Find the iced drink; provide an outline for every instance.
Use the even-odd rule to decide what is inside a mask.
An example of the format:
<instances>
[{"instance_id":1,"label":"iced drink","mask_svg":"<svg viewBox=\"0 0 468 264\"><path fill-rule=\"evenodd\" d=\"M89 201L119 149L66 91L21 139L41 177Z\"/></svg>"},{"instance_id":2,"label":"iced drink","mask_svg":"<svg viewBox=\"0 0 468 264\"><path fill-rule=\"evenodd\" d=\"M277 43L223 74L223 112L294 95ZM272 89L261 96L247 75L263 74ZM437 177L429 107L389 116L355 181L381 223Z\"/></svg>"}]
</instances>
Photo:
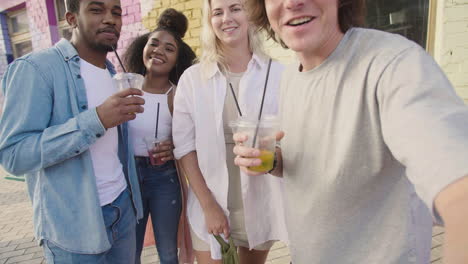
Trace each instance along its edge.
<instances>
[{"instance_id":1,"label":"iced drink","mask_svg":"<svg viewBox=\"0 0 468 264\"><path fill-rule=\"evenodd\" d=\"M248 138L244 145L244 146L253 147L260 150L260 154L259 159L263 162L258 166L249 167L249 170L260 172L267 172L273 169L274 157L276 142L276 134L278 131L278 124L276 116L265 115L259 123L255 118L241 117L237 120L230 123L230 125L234 133L240 132L246 134ZM255 145L253 145L254 137L255 139Z\"/></svg>"},{"instance_id":2,"label":"iced drink","mask_svg":"<svg viewBox=\"0 0 468 264\"><path fill-rule=\"evenodd\" d=\"M165 163L166 162L162 160L162 157L155 158L153 155L154 154L153 150L157 147L160 142L165 141L163 140L159 140L158 138L152 137L145 137L144 139L149 157L151 165L155 166L156 165L161 165Z\"/></svg>"},{"instance_id":3,"label":"iced drink","mask_svg":"<svg viewBox=\"0 0 468 264\"><path fill-rule=\"evenodd\" d=\"M259 158L260 158L262 162L261 165L257 166L248 167L248 169L253 171L260 172L265 172L269 171L273 169L274 157L274 153L273 151L265 150L260 150L261 153L260 154Z\"/></svg>"},{"instance_id":4,"label":"iced drink","mask_svg":"<svg viewBox=\"0 0 468 264\"><path fill-rule=\"evenodd\" d=\"M134 73L117 73L119 74L115 74L113 78L116 84L119 91L130 88L142 89L142 87L144 80L144 76Z\"/></svg>"},{"instance_id":5,"label":"iced drink","mask_svg":"<svg viewBox=\"0 0 468 264\"><path fill-rule=\"evenodd\" d=\"M144 76L134 73L118 73L113 76L114 81L119 91L130 88L135 88L141 90L144 82ZM136 113L132 113L130 114L134 114Z\"/></svg>"},{"instance_id":6,"label":"iced drink","mask_svg":"<svg viewBox=\"0 0 468 264\"><path fill-rule=\"evenodd\" d=\"M156 157L154 157L152 152L148 151L148 153L150 160L151 165L161 165L165 163L166 162L162 160L162 157L154 158Z\"/></svg>"}]
</instances>

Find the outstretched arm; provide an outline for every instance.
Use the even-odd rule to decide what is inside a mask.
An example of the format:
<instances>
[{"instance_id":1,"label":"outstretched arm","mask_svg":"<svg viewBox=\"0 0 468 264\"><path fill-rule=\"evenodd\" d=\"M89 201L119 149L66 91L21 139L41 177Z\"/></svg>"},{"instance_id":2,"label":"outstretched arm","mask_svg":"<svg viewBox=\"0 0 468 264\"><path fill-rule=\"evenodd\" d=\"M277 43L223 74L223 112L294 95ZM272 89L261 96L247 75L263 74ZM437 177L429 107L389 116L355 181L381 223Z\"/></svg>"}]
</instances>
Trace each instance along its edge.
<instances>
[{"instance_id":1,"label":"outstretched arm","mask_svg":"<svg viewBox=\"0 0 468 264\"><path fill-rule=\"evenodd\" d=\"M444 263L449 264L461 264L468 263L468 252L467 248L468 244L468 227L467 223L468 215L468 175L463 178L451 184L440 192L436 197L435 201L435 205L445 225L445 238L443 256Z\"/></svg>"}]
</instances>

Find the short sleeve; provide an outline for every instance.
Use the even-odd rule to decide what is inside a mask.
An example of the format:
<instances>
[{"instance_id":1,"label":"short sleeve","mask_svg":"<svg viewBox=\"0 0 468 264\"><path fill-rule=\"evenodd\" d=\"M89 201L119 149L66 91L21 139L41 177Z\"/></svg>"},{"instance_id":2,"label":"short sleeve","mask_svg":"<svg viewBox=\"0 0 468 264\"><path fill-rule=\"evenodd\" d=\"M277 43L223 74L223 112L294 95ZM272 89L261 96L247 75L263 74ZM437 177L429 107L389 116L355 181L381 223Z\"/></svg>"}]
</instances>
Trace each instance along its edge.
<instances>
[{"instance_id":1,"label":"short sleeve","mask_svg":"<svg viewBox=\"0 0 468 264\"><path fill-rule=\"evenodd\" d=\"M447 78L435 61L423 50L418 47L412 47L400 53L389 63L383 72L378 84L377 93L382 125L382 131L385 142L396 159L406 167L406 173L410 181L414 184L416 191L421 198L432 211L435 221L441 223L434 206L434 200L439 192L448 185L468 174L468 108L458 96Z\"/></svg>"}]
</instances>

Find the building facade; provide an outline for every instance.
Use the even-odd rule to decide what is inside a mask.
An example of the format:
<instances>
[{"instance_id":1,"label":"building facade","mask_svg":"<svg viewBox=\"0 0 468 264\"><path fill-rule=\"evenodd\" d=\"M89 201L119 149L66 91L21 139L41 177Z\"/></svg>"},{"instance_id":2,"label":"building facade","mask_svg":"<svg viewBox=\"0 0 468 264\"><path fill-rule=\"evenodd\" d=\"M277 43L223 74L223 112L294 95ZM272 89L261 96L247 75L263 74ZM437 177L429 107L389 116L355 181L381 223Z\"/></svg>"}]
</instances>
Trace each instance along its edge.
<instances>
[{"instance_id":1,"label":"building facade","mask_svg":"<svg viewBox=\"0 0 468 264\"><path fill-rule=\"evenodd\" d=\"M367 23L369 27L375 28L404 35L423 46L436 60L446 73L461 97L468 103L468 0L367 0ZM69 38L72 33L65 20L65 0L1 0L0 7L0 77L2 76L8 64L16 58L30 52L50 47L62 37ZM150 31L155 28L158 16L164 9L171 7L184 12L189 20L189 29L184 40L200 55L200 37L202 13L202 0L121 0L123 12L123 26L118 51L121 55L135 37ZM290 51L284 49L269 39L266 43L267 52L273 57L285 62L293 60L295 55ZM109 59L118 65L117 61L113 54L109 54Z\"/></svg>"}]
</instances>

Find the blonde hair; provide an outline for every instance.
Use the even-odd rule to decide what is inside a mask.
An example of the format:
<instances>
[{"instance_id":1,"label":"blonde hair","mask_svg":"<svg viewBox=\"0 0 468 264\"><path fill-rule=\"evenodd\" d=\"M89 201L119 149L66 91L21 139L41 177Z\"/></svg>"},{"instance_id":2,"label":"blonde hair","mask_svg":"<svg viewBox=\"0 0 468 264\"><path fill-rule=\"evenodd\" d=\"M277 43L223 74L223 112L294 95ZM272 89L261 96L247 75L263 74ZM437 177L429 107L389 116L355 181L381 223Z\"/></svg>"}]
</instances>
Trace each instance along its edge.
<instances>
[{"instance_id":1,"label":"blonde hair","mask_svg":"<svg viewBox=\"0 0 468 264\"><path fill-rule=\"evenodd\" d=\"M203 70L205 77L208 69L207 67L213 63L217 63L223 73L228 70L226 59L223 53L223 45L214 32L211 22L211 0L203 0L202 29L200 36L201 46L201 56L199 60ZM263 42L259 33L259 29L249 22L248 35L249 45L250 51L260 56L267 57L263 50ZM243 11L248 14L246 10ZM246 0L239 0L242 1Z\"/></svg>"}]
</instances>

